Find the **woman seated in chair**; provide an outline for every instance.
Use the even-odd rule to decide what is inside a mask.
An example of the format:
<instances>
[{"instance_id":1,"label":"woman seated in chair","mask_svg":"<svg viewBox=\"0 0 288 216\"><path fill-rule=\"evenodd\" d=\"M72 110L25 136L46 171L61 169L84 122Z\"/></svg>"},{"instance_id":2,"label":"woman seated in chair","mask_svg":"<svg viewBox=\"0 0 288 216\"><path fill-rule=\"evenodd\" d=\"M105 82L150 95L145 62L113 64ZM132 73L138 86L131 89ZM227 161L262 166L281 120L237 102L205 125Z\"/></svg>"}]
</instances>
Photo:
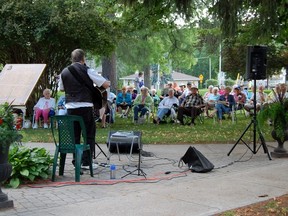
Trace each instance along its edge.
<instances>
[{"instance_id":1,"label":"woman seated in chair","mask_svg":"<svg viewBox=\"0 0 288 216\"><path fill-rule=\"evenodd\" d=\"M136 98L134 101L134 109L133 107L134 115L134 122L138 123L141 123L141 121L143 122L145 114L150 111L151 106L153 103L153 98L149 95L149 91L147 87L141 87L141 92ZM138 115L140 111L140 121L138 122Z\"/></svg>"},{"instance_id":2,"label":"woman seated in chair","mask_svg":"<svg viewBox=\"0 0 288 216\"><path fill-rule=\"evenodd\" d=\"M234 96L229 93L231 93L231 89L228 85L226 88L225 86L225 94L220 96L218 101L216 105L217 117L219 121L219 123L222 123L223 115L225 113L230 113L232 110L232 108L235 104Z\"/></svg>"},{"instance_id":3,"label":"woman seated in chair","mask_svg":"<svg viewBox=\"0 0 288 216\"><path fill-rule=\"evenodd\" d=\"M174 95L174 91L171 87L168 92L168 96L163 99L159 104L157 114L157 119L153 119L153 123L155 124L159 124L160 122L167 113L171 112L171 117L172 115L173 120L176 120L176 113L174 109L172 108L174 105L179 106L179 101Z\"/></svg>"},{"instance_id":4,"label":"woman seated in chair","mask_svg":"<svg viewBox=\"0 0 288 216\"><path fill-rule=\"evenodd\" d=\"M116 98L116 104L119 114L120 112L121 117L127 117L127 116L129 113L130 109L132 105L132 96L129 92L128 94L126 87L122 87L122 91L119 93L118 94ZM122 113L124 109L125 111L126 112Z\"/></svg>"},{"instance_id":5,"label":"woman seated in chair","mask_svg":"<svg viewBox=\"0 0 288 216\"><path fill-rule=\"evenodd\" d=\"M219 91L218 87L213 87L212 92L213 93L209 95L206 102L205 107L205 112L208 117L213 117L215 115L216 111L215 107L217 102L219 99L220 95L218 93L218 89ZM212 110L213 110L209 115L208 111L209 109Z\"/></svg>"},{"instance_id":6,"label":"woman seated in chair","mask_svg":"<svg viewBox=\"0 0 288 216\"><path fill-rule=\"evenodd\" d=\"M237 105L236 109L239 110L243 108L246 102L246 95L241 91L241 87L239 86L235 87L233 90L234 94L234 98L235 102Z\"/></svg>"},{"instance_id":7,"label":"woman seated in chair","mask_svg":"<svg viewBox=\"0 0 288 216\"><path fill-rule=\"evenodd\" d=\"M43 126L45 129L48 128L48 120L49 116L55 115L54 109L55 107L55 99L53 98L51 98L51 93L50 89L45 89L43 92L44 97L41 97L37 103L34 107L35 116L34 121L33 129L37 129L38 127L38 122L41 115L43 118L44 124Z\"/></svg>"}]
</instances>

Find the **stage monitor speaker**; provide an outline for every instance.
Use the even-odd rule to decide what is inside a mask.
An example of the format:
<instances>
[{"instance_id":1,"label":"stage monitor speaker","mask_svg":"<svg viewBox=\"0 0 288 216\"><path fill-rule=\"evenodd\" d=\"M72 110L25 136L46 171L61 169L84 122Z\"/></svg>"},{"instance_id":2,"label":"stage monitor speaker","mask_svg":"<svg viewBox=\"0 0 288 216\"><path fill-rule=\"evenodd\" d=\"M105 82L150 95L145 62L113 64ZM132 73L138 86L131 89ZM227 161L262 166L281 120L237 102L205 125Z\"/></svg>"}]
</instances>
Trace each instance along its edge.
<instances>
[{"instance_id":1,"label":"stage monitor speaker","mask_svg":"<svg viewBox=\"0 0 288 216\"><path fill-rule=\"evenodd\" d=\"M247 58L246 65L246 78L249 80L259 80L266 79L266 74L267 54L267 47L265 46L248 46Z\"/></svg>"},{"instance_id":2,"label":"stage monitor speaker","mask_svg":"<svg viewBox=\"0 0 288 216\"><path fill-rule=\"evenodd\" d=\"M194 147L192 147L190 146L183 157L181 157L180 162L181 160L186 164L188 164L189 169L193 172L203 173L211 171L214 167L214 165L199 151Z\"/></svg>"},{"instance_id":3,"label":"stage monitor speaker","mask_svg":"<svg viewBox=\"0 0 288 216\"><path fill-rule=\"evenodd\" d=\"M119 153L130 153L131 147L131 139L129 139L126 141L124 140L118 143L119 151ZM117 147L115 142L110 142L110 147L109 152L113 153L117 153ZM133 142L132 153L139 153L138 140L135 140L134 144ZM141 136L142 135L141 131L133 131L133 134L138 136L140 140L140 145L142 145ZM118 131L111 131L108 133L108 137L112 136L110 135L117 132ZM107 142L107 148L108 146L108 140Z\"/></svg>"}]
</instances>

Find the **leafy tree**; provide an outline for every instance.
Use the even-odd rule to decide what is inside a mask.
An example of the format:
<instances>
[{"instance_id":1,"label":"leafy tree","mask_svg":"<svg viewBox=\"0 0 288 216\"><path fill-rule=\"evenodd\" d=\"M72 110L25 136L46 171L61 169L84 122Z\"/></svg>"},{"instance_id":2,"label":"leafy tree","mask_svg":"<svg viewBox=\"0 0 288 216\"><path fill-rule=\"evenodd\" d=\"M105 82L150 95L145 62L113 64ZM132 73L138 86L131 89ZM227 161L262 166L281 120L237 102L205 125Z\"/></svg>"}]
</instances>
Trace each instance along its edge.
<instances>
[{"instance_id":1,"label":"leafy tree","mask_svg":"<svg viewBox=\"0 0 288 216\"><path fill-rule=\"evenodd\" d=\"M37 90L28 105L31 108L42 94L42 90L47 87L52 89L54 96L57 89L57 84L56 77L64 67L70 64L70 54L73 49L77 48L81 48L87 51L92 51L96 54L104 54L109 53L115 49L115 42L117 34L112 25L106 21L106 17L100 16L97 10L97 1L61 0L48 1L46 0L4 0L0 0L1 5L0 16L0 64L13 63L45 63L47 66L36 90Z\"/></svg>"},{"instance_id":2,"label":"leafy tree","mask_svg":"<svg viewBox=\"0 0 288 216\"><path fill-rule=\"evenodd\" d=\"M148 9L163 8L163 7L168 8L174 8L174 9L169 11L174 12L180 14L186 18L189 19L192 15L194 11L193 5L194 6L195 6L195 2L197 2L197 0L176 0L172 1L166 0L142 0L140 4L144 7ZM134 7L138 6L140 1L136 0L122 0L122 2L126 5L130 6L134 6Z\"/></svg>"},{"instance_id":3,"label":"leafy tree","mask_svg":"<svg viewBox=\"0 0 288 216\"><path fill-rule=\"evenodd\" d=\"M288 5L287 1L283 0L276 1L260 0L245 1L245 0L237 1L239 0L219 0L211 9L212 12L217 15L221 22L221 27L223 35L226 39L224 41L223 52L224 70L230 73L234 78L238 72L245 72L247 45L253 45L266 44L268 47L268 52L267 56L268 68L267 73L270 75L279 72L282 67L287 67L288 63L287 54L287 38L288 34L287 27L287 21L288 13L286 9Z\"/></svg>"},{"instance_id":4,"label":"leafy tree","mask_svg":"<svg viewBox=\"0 0 288 216\"><path fill-rule=\"evenodd\" d=\"M192 28L184 27L179 27L175 22L175 18L171 15L175 9L171 4L166 5L156 4L155 7L149 8L151 7L146 8L146 5L139 2L133 3L132 9L128 8L123 15L123 22L126 30L125 37L120 42L117 51L118 57L127 64L129 65L132 71L137 69L146 70L145 77L145 85L150 84L150 65L157 63L160 64L160 68L161 72L167 74L171 73L171 68L176 69L183 67L190 67L197 62L193 58L193 54L194 46L197 42L197 34Z\"/></svg>"}]
</instances>

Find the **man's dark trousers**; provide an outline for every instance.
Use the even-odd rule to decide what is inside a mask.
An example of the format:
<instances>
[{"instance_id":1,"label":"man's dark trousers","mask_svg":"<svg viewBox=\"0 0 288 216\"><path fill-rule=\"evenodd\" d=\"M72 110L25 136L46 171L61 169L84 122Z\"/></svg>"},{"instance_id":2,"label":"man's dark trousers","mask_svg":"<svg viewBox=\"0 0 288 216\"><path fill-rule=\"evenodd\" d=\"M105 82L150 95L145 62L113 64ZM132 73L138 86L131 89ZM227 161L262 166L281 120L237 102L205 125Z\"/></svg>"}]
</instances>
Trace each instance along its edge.
<instances>
[{"instance_id":1,"label":"man's dark trousers","mask_svg":"<svg viewBox=\"0 0 288 216\"><path fill-rule=\"evenodd\" d=\"M73 115L82 116L86 128L87 136L87 143L90 145L91 153L95 150L95 143L96 127L93 114L93 108L91 107L80 107L82 108L70 109L67 110L68 114L69 115ZM75 134L75 142L80 144L81 134L81 129L79 124L75 124L74 126L75 128L74 130ZM89 158L88 151L84 151L82 159L82 165L84 166L88 166L89 164Z\"/></svg>"}]
</instances>

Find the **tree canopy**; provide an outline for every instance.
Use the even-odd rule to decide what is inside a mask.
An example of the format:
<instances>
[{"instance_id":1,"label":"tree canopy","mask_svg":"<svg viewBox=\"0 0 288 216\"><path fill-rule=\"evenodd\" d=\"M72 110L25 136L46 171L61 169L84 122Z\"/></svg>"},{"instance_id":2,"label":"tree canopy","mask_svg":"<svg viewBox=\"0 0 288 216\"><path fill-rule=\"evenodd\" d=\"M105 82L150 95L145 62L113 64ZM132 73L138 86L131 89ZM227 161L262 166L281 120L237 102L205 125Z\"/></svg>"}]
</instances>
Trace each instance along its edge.
<instances>
[{"instance_id":1,"label":"tree canopy","mask_svg":"<svg viewBox=\"0 0 288 216\"><path fill-rule=\"evenodd\" d=\"M246 45L264 44L268 46L269 70L273 73L288 64L287 43L288 29L287 22L288 16L286 0L273 1L263 0L171 0L84 0L0 0L0 64L13 63L47 63L47 68L38 88L37 99L46 86L56 92L57 86L55 77L70 63L70 52L76 48L81 48L87 51L92 56L105 57L113 64L117 64L117 73L126 70L130 71L147 69L150 65L160 63L162 71L168 71L170 67L191 73L198 72L208 67L199 63L196 67L197 58L206 57L212 57L212 70L217 70L219 54L219 44L222 44L223 66L234 78L238 72L245 70ZM116 65L110 67L112 72L116 71ZM108 74L110 69L105 68ZM181 25L177 24L181 20Z\"/></svg>"},{"instance_id":2,"label":"tree canopy","mask_svg":"<svg viewBox=\"0 0 288 216\"><path fill-rule=\"evenodd\" d=\"M0 0L1 5L0 16L0 64L13 63L45 63L47 66L38 87L35 95L33 95L31 103L33 104L42 94L43 89L48 87L55 93L57 89L56 77L70 62L70 55L72 50L79 48L90 50L98 54L103 54L108 53L115 49L117 33L111 23L105 20L108 19L97 11L97 2L93 1L65 0L55 0L51 1L43 0Z\"/></svg>"}]
</instances>

